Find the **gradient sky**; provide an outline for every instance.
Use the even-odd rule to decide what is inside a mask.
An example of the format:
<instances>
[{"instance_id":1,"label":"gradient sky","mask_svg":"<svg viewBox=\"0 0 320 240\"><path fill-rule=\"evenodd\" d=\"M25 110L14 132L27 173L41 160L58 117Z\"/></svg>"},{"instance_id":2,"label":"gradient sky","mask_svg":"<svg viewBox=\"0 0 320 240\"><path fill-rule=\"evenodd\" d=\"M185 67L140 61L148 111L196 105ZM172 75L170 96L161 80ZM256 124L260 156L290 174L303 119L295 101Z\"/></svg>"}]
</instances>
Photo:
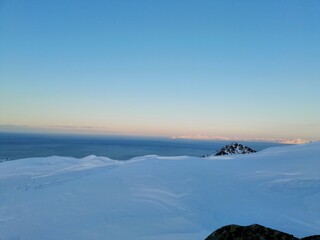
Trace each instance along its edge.
<instances>
[{"instance_id":1,"label":"gradient sky","mask_svg":"<svg viewBox=\"0 0 320 240\"><path fill-rule=\"evenodd\" d=\"M123 1L115 0L105 1L57 0L53 1L33 0L0 0L0 131L54 131L173 136L188 136L195 135L250 138L296 138L320 140L320 0L213 0L203 1L199 0Z\"/></svg>"}]
</instances>

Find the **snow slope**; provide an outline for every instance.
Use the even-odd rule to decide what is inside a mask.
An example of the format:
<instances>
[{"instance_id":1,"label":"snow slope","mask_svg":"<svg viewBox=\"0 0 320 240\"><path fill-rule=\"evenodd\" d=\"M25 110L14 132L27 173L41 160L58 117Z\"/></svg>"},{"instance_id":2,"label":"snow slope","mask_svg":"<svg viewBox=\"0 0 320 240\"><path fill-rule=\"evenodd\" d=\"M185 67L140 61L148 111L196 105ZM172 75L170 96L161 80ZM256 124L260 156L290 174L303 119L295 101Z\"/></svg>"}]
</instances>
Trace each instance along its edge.
<instances>
[{"instance_id":1,"label":"snow slope","mask_svg":"<svg viewBox=\"0 0 320 240\"><path fill-rule=\"evenodd\" d=\"M166 239L201 240L219 227L229 224L247 225L256 223L290 233L300 237L320 233L320 142L308 144L271 148L254 154L203 158L187 157L188 156L174 157L144 156L127 161L118 161L103 157L90 156L82 159L66 157L31 158L0 163L0 240L55 240L59 239L96 240L108 239L113 240L124 239L155 240Z\"/></svg>"}]
</instances>

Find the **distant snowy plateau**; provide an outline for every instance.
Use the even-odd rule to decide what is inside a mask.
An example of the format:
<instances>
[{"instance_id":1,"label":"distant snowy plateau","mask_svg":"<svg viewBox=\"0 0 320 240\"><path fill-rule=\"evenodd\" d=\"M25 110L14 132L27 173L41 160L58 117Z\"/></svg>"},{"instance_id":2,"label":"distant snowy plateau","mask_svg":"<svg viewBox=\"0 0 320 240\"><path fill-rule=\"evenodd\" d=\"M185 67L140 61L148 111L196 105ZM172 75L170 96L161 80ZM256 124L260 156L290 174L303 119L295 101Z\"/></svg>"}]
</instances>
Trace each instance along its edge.
<instances>
[{"instance_id":1,"label":"distant snowy plateau","mask_svg":"<svg viewBox=\"0 0 320 240\"><path fill-rule=\"evenodd\" d=\"M248 225L256 223L301 237L320 233L320 142L307 144L271 148L255 153L242 155L216 156L201 158L184 156L174 157L144 156L125 161L112 160L105 157L90 156L82 159L55 156L44 158L33 158L10 161L0 163L0 240L58 240L62 239L91 240L121 240L125 239L154 240L203 240L214 230L228 224Z\"/></svg>"}]
</instances>

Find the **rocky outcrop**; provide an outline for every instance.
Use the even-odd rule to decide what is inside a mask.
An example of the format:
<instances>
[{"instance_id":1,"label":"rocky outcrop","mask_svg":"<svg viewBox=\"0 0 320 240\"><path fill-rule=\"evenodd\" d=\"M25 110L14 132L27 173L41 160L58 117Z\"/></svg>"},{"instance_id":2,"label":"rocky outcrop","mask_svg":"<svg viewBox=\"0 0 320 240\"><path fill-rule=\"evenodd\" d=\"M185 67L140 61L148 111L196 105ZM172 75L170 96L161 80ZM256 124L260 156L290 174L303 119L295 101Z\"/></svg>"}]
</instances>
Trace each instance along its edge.
<instances>
[{"instance_id":1,"label":"rocky outcrop","mask_svg":"<svg viewBox=\"0 0 320 240\"><path fill-rule=\"evenodd\" d=\"M205 240L300 240L292 235L276 230L269 228L256 224L253 225L246 226L232 225L228 225L221 228L217 230L208 236ZM313 236L307 237L300 239L303 240L320 240L320 235Z\"/></svg>"},{"instance_id":2,"label":"rocky outcrop","mask_svg":"<svg viewBox=\"0 0 320 240\"><path fill-rule=\"evenodd\" d=\"M312 235L314 236L310 236L302 238L300 239L302 240L320 240L320 235Z\"/></svg>"},{"instance_id":3,"label":"rocky outcrop","mask_svg":"<svg viewBox=\"0 0 320 240\"><path fill-rule=\"evenodd\" d=\"M219 150L213 155L215 156L230 155L239 154L248 154L256 152L255 150L241 144L237 143L233 143L229 145L227 145Z\"/></svg>"}]
</instances>

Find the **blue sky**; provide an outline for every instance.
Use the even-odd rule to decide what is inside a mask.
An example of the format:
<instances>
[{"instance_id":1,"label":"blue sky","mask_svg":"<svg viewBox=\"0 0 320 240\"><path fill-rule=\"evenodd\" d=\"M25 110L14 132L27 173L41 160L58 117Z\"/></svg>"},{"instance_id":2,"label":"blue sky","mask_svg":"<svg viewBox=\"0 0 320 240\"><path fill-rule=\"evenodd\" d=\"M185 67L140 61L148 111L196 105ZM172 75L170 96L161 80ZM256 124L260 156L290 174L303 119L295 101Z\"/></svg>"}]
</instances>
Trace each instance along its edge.
<instances>
[{"instance_id":1,"label":"blue sky","mask_svg":"<svg viewBox=\"0 0 320 240\"><path fill-rule=\"evenodd\" d=\"M28 131L79 132L117 134L175 136L191 136L198 135L214 137L243 138L300 138L314 140L320 139L320 1L314 0L217 1L90 1L68 0L44 1L0 0L0 131Z\"/></svg>"}]
</instances>

